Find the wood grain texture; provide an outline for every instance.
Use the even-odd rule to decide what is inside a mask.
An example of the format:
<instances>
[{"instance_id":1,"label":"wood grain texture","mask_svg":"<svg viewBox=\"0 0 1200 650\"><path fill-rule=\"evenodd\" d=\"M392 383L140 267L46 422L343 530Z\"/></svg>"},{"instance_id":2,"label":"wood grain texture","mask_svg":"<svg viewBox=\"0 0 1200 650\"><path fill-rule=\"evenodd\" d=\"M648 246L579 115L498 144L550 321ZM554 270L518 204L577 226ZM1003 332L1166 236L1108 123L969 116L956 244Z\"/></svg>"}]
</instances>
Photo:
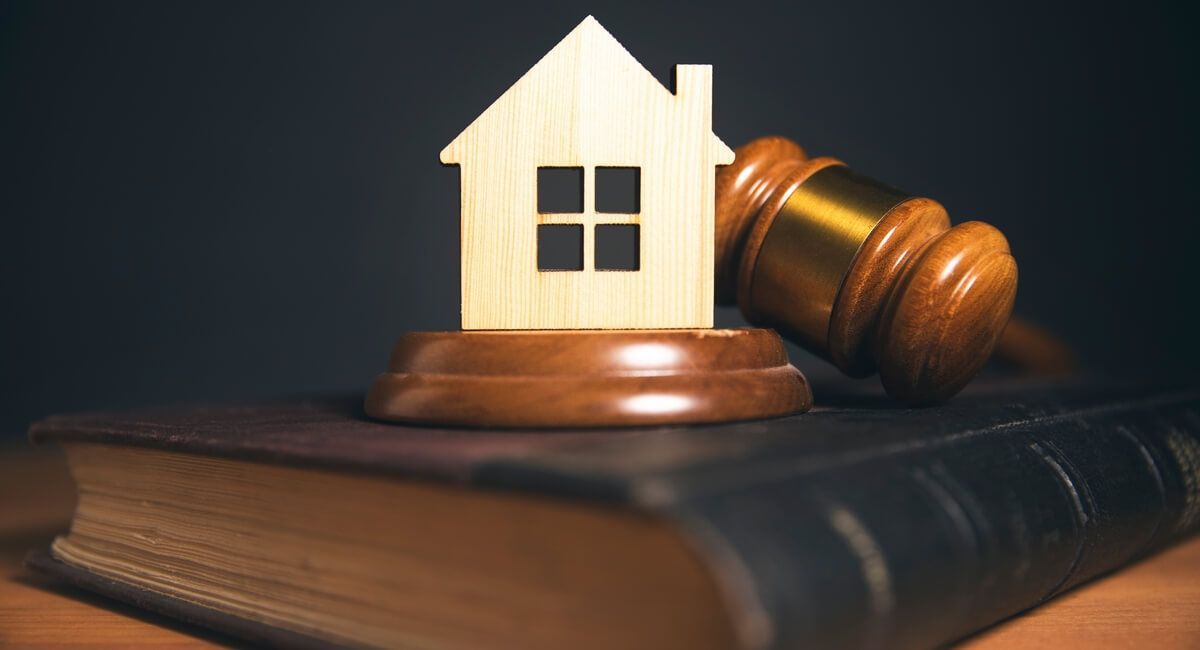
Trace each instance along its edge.
<instances>
[{"instance_id":1,"label":"wood grain texture","mask_svg":"<svg viewBox=\"0 0 1200 650\"><path fill-rule=\"evenodd\" d=\"M911 404L937 403L955 395L987 362L1010 317L1017 284L1017 269L1002 233L985 223L971 222L952 227L943 207L928 198L912 197L855 174L833 158L806 159L802 148L774 135L739 147L736 162L718 173L717 215L719 284L727 288L736 276L736 298L742 312L752 323L775 328L808 349L829 359L849 376L864 376L878 369L888 394Z\"/></svg>"},{"instance_id":2,"label":"wood grain texture","mask_svg":"<svg viewBox=\"0 0 1200 650\"><path fill-rule=\"evenodd\" d=\"M366 398L366 412L372 417L392 421L475 427L587 427L735 421L800 413L812 407L811 392L803 375L790 364L778 334L762 329L700 330L418 332L405 335L396 344L388 371L377 379Z\"/></svg>"},{"instance_id":3,"label":"wood grain texture","mask_svg":"<svg viewBox=\"0 0 1200 650\"><path fill-rule=\"evenodd\" d=\"M961 644L962 650L1005 650L1013 648L1082 649L1090 650L1152 648L1159 650L1189 650L1200 647L1200 558L1200 539L1194 539L1161 554L1082 588L1069 592L1042 606L981 633Z\"/></svg>"},{"instance_id":4,"label":"wood grain texture","mask_svg":"<svg viewBox=\"0 0 1200 650\"><path fill-rule=\"evenodd\" d=\"M941 403L956 394L978 373L991 355L1013 309L1017 284L1017 267L1004 236L989 224L973 221L957 225L927 241L908 265L890 295L877 327L874 347L883 385L890 395L913 404Z\"/></svg>"},{"instance_id":5,"label":"wood grain texture","mask_svg":"<svg viewBox=\"0 0 1200 650\"><path fill-rule=\"evenodd\" d=\"M676 65L674 95L659 83L590 15L508 90L441 152L441 162L461 167L462 329L499 329L711 328L713 307L714 167L732 162L734 154L711 131L712 68L706 65ZM537 269L537 225L542 222L583 224L583 271L542 272ZM594 225L610 223L640 225L640 269L636 271L596 271L593 264ZM578 214L538 214L536 172L539 166L583 168L583 211ZM640 168L640 214L608 214L595 211L595 169L610 166Z\"/></svg>"},{"instance_id":6,"label":"wood grain texture","mask_svg":"<svg viewBox=\"0 0 1200 650\"><path fill-rule=\"evenodd\" d=\"M736 304L739 262L757 215L762 211L767 201L791 190L779 188L793 187L804 178L788 178L808 160L805 152L795 141L779 136L767 136L753 140L740 148L735 160L717 176L716 195L716 214L720 215L715 225L716 300L721 304Z\"/></svg>"},{"instance_id":7,"label":"wood grain texture","mask_svg":"<svg viewBox=\"0 0 1200 650\"><path fill-rule=\"evenodd\" d=\"M878 370L872 347L882 312L893 289L910 262L925 242L950 228L950 220L946 211L938 202L925 198L916 197L895 206L881 221L863 243L842 284L836 309L832 313L829 332L829 358L849 376L861 377L870 375Z\"/></svg>"}]
</instances>

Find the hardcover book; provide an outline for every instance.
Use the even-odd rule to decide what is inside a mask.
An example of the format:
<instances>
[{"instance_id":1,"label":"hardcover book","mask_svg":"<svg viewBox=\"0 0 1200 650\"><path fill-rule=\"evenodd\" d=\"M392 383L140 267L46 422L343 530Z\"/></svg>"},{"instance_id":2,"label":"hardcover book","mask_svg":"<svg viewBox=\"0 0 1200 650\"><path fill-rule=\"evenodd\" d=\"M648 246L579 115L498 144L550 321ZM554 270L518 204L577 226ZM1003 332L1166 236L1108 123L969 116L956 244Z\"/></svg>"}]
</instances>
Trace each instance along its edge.
<instances>
[{"instance_id":1,"label":"hardcover book","mask_svg":"<svg viewBox=\"0 0 1200 650\"><path fill-rule=\"evenodd\" d=\"M279 644L401 647L664 648L929 647L952 642L1181 538L1200 523L1200 389L1132 390L1091 383L1047 384L980 380L947 406L927 409L881 408L868 397L822 395L824 405L807 415L727 425L568 432L456 430L381 424L362 416L360 396L51 417L32 426L33 440L63 445L80 494L72 527L29 564L120 600L253 641Z\"/></svg>"}]
</instances>

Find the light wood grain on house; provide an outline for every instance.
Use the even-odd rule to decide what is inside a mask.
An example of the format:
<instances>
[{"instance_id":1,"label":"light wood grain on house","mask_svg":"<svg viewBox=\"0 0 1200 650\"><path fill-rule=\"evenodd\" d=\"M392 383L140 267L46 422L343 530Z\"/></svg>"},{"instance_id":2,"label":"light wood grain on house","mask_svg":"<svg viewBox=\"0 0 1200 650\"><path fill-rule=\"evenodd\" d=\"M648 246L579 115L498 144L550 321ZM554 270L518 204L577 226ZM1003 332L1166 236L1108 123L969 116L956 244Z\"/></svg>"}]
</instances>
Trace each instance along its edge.
<instances>
[{"instance_id":1,"label":"light wood grain on house","mask_svg":"<svg viewBox=\"0 0 1200 650\"><path fill-rule=\"evenodd\" d=\"M461 166L462 329L584 329L711 328L713 299L715 166L732 162L734 153L711 132L712 68L707 65L676 65L674 94L655 79L590 15L535 65L441 152L441 162ZM542 222L583 224L583 270L545 273L537 267L537 225ZM596 271L594 261L594 226L599 223L634 223L640 225L640 268L636 271ZM582 167L584 182L582 214L538 215L537 167ZM640 168L640 212L633 216L595 212L595 168L612 166Z\"/></svg>"}]
</instances>

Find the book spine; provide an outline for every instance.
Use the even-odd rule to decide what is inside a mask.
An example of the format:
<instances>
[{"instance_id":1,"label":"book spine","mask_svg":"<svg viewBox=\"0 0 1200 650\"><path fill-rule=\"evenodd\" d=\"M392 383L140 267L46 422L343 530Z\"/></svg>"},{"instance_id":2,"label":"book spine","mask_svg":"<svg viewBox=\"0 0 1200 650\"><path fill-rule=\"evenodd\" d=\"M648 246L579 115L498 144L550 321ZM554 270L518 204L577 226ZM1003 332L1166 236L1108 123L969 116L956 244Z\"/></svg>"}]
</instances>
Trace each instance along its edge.
<instances>
[{"instance_id":1,"label":"book spine","mask_svg":"<svg viewBox=\"0 0 1200 650\"><path fill-rule=\"evenodd\" d=\"M1044 422L997 426L935 440L900 453L789 477L768 478L736 490L680 501L667 513L686 528L711 562L732 603L733 618L746 648L842 647L869 648L924 648L948 643L1036 605L1083 582L1121 566L1194 530L1200 519L1200 410L1194 401L1148 410L1085 412Z\"/></svg>"}]
</instances>

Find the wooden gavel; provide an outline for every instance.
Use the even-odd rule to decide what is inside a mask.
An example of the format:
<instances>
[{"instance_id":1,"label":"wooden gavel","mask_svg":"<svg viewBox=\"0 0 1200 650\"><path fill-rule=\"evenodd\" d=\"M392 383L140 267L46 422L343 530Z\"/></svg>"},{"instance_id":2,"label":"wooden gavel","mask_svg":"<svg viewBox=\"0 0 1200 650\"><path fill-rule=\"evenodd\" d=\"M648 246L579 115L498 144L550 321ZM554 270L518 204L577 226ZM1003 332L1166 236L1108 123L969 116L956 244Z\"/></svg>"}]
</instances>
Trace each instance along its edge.
<instances>
[{"instance_id":1,"label":"wooden gavel","mask_svg":"<svg viewBox=\"0 0 1200 650\"><path fill-rule=\"evenodd\" d=\"M968 383L990 357L1010 317L1017 287L1017 267L1002 232L978 220L951 227L947 212L937 201L909 195L858 174L831 157L808 159L800 145L783 137L764 137L737 148L735 162L719 171L716 186L716 291L719 304L737 304L748 321L771 328L830 361L850 376L866 376L877 370L888 394L911 404L937 403L954 395Z\"/></svg>"}]
</instances>

